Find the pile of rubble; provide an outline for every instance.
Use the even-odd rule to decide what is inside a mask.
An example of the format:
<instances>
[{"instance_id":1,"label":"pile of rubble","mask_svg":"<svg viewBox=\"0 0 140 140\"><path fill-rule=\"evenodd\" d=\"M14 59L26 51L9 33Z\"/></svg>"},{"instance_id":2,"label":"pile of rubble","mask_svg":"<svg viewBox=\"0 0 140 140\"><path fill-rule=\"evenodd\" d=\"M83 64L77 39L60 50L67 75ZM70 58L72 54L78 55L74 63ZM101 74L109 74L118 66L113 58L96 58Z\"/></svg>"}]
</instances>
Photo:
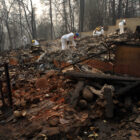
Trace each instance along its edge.
<instances>
[{"instance_id":1,"label":"pile of rubble","mask_svg":"<svg viewBox=\"0 0 140 140\"><path fill-rule=\"evenodd\" d=\"M37 139L35 140L44 139L77 139L82 140L95 139L99 140L104 139L117 139L121 140L130 138L132 140L137 140L140 135L139 133L140 127L139 128L140 120L140 104L139 100L140 98L138 94L139 90L140 78L135 78L121 75L112 75L113 63L115 59L115 51L118 44L123 43L127 44L128 42L139 44L138 40L130 39L129 33L121 36L117 35L112 35L108 37L100 37L94 38L90 36L77 40L77 45L76 49L65 50L63 51L56 49L51 51L51 46L38 50L33 50L29 49L23 50L16 50L2 54L0 60L1 63L5 62L9 62L9 72L11 80L11 84L13 103L13 115L6 118L0 117L0 123L4 125L0 127L0 139L25 139ZM3 85L3 92L6 96L7 89L6 88L6 82ZM114 118L114 122L107 119L109 118ZM7 135L8 129L12 132ZM2 101L0 101L0 106L2 106ZM131 116L127 116L129 112ZM3 77L3 72L0 76ZM127 94L131 96L124 96ZM3 113L1 110L0 115Z\"/></svg>"}]
</instances>

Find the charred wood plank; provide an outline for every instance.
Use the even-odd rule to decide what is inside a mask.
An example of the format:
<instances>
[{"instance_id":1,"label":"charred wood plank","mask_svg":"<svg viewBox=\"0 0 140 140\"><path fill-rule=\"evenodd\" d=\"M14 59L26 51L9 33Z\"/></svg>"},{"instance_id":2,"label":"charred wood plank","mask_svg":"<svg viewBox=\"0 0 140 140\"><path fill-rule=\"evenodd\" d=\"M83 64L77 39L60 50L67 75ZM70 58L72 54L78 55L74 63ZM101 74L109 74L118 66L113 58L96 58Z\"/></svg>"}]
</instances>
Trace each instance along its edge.
<instances>
[{"instance_id":1,"label":"charred wood plank","mask_svg":"<svg viewBox=\"0 0 140 140\"><path fill-rule=\"evenodd\" d=\"M132 103L132 100L130 96L126 96L125 99L125 107L127 108L131 107Z\"/></svg>"},{"instance_id":2,"label":"charred wood plank","mask_svg":"<svg viewBox=\"0 0 140 140\"><path fill-rule=\"evenodd\" d=\"M82 78L86 79L90 79L99 80L100 79L104 80L117 81L115 80L122 81L139 81L140 83L140 78L127 77L119 76L112 75L98 74L89 73L77 72L67 72L63 74L65 75L64 76L72 77L78 79Z\"/></svg>"},{"instance_id":3,"label":"charred wood plank","mask_svg":"<svg viewBox=\"0 0 140 140\"><path fill-rule=\"evenodd\" d=\"M11 109L13 105L12 94L11 89L10 78L9 73L8 64L6 62L5 67L5 72L7 84L8 93L8 97L10 105Z\"/></svg>"},{"instance_id":4,"label":"charred wood plank","mask_svg":"<svg viewBox=\"0 0 140 140\"><path fill-rule=\"evenodd\" d=\"M112 118L114 114L114 107L113 103L112 92L111 88L107 88L107 86L104 90L104 97L107 103L106 104L105 111L107 119L108 118Z\"/></svg>"},{"instance_id":5,"label":"charred wood plank","mask_svg":"<svg viewBox=\"0 0 140 140\"><path fill-rule=\"evenodd\" d=\"M79 96L81 91L82 90L84 85L84 81L78 81L78 82L74 91L71 95L72 97L71 96L71 100L70 104L74 107L76 106L78 99Z\"/></svg>"}]
</instances>

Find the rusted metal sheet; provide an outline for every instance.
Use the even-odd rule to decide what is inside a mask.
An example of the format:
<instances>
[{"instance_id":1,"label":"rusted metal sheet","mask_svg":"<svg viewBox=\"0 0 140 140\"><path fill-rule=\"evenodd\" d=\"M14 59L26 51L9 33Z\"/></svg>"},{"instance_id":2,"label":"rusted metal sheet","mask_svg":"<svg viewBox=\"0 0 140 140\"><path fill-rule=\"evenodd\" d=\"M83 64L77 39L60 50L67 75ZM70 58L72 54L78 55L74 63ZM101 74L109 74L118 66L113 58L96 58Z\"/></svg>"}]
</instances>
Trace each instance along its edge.
<instances>
[{"instance_id":1,"label":"rusted metal sheet","mask_svg":"<svg viewBox=\"0 0 140 140\"><path fill-rule=\"evenodd\" d=\"M100 70L104 72L113 72L113 65L112 64L108 62L104 62L100 60L92 59L90 59L82 63L84 64L84 63L89 65L90 66Z\"/></svg>"},{"instance_id":2,"label":"rusted metal sheet","mask_svg":"<svg viewBox=\"0 0 140 140\"><path fill-rule=\"evenodd\" d=\"M116 57L115 61L116 60L114 68L114 72L117 73L122 74L126 74L132 76L140 77L140 46L133 46L125 45L123 46L118 46L116 53Z\"/></svg>"}]
</instances>

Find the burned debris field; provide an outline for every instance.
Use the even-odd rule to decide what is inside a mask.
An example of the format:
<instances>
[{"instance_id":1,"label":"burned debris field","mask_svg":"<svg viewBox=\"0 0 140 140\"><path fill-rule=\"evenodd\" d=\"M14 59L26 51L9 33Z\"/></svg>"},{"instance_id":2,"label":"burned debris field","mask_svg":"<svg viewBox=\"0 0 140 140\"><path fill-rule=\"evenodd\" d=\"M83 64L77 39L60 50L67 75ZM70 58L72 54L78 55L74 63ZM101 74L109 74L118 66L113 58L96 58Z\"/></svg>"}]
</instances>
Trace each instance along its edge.
<instances>
[{"instance_id":1,"label":"burned debris field","mask_svg":"<svg viewBox=\"0 0 140 140\"><path fill-rule=\"evenodd\" d=\"M105 36L96 37L90 36L84 37L76 40L77 44L76 49L64 50L58 50L54 48L56 42L49 44L46 48L42 47L34 49L29 47L23 50L15 50L2 52L0 57L1 65L0 69L1 75L0 88L1 92L0 99L0 140L24 140L28 139L37 140L106 140L139 140L140 136L140 67L139 63L140 53L140 46L139 39L136 38L136 34L130 34L129 32L122 35L114 34L105 37Z\"/></svg>"}]
</instances>

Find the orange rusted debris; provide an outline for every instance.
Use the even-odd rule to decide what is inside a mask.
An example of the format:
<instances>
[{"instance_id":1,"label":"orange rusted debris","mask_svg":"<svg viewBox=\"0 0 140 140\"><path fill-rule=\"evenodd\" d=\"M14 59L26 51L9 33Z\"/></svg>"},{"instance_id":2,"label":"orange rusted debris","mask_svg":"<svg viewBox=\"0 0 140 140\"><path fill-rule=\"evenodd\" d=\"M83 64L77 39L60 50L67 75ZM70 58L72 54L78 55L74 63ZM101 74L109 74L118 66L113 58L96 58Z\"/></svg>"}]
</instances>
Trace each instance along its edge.
<instances>
[{"instance_id":1,"label":"orange rusted debris","mask_svg":"<svg viewBox=\"0 0 140 140\"><path fill-rule=\"evenodd\" d=\"M47 84L47 79L43 77L44 78L41 78L37 80L35 86L36 84L36 88L46 88L47 86L46 82Z\"/></svg>"},{"instance_id":2,"label":"orange rusted debris","mask_svg":"<svg viewBox=\"0 0 140 140\"><path fill-rule=\"evenodd\" d=\"M52 110L42 110L39 112L38 113L35 117L34 115L34 118L31 120L39 120L45 118L47 120L51 117L56 116L60 117L62 113L63 115L63 112L61 111L55 111L51 109Z\"/></svg>"},{"instance_id":3,"label":"orange rusted debris","mask_svg":"<svg viewBox=\"0 0 140 140\"><path fill-rule=\"evenodd\" d=\"M40 56L38 55L39 56L35 56L29 61L33 61L33 62L37 60L37 58L38 60Z\"/></svg>"},{"instance_id":4,"label":"orange rusted debris","mask_svg":"<svg viewBox=\"0 0 140 140\"><path fill-rule=\"evenodd\" d=\"M56 76L58 72L54 71L55 70L50 70L47 74L46 72L46 77L47 79L53 76Z\"/></svg>"},{"instance_id":5,"label":"orange rusted debris","mask_svg":"<svg viewBox=\"0 0 140 140\"><path fill-rule=\"evenodd\" d=\"M58 68L62 68L69 65L71 63L65 62L59 62L56 60L53 61L53 62L56 67Z\"/></svg>"},{"instance_id":6,"label":"orange rusted debris","mask_svg":"<svg viewBox=\"0 0 140 140\"><path fill-rule=\"evenodd\" d=\"M58 100L57 101L58 104L61 104L65 102L65 100L63 96L62 98L61 98Z\"/></svg>"},{"instance_id":7,"label":"orange rusted debris","mask_svg":"<svg viewBox=\"0 0 140 140\"><path fill-rule=\"evenodd\" d=\"M55 102L56 101L60 98L60 95L58 94L56 95L54 95L51 99L51 101Z\"/></svg>"},{"instance_id":8,"label":"orange rusted debris","mask_svg":"<svg viewBox=\"0 0 140 140\"><path fill-rule=\"evenodd\" d=\"M12 65L18 65L18 60L14 57L13 57L9 59L9 64Z\"/></svg>"},{"instance_id":9,"label":"orange rusted debris","mask_svg":"<svg viewBox=\"0 0 140 140\"><path fill-rule=\"evenodd\" d=\"M82 63L87 64L92 67L100 70L104 72L109 72L107 71L113 72L113 65L112 64L108 62L104 62L99 60L92 60L94 59L90 60L92 59L88 60Z\"/></svg>"},{"instance_id":10,"label":"orange rusted debris","mask_svg":"<svg viewBox=\"0 0 140 140\"><path fill-rule=\"evenodd\" d=\"M58 61L54 60L53 62L56 67L59 68L60 68L60 63Z\"/></svg>"},{"instance_id":11,"label":"orange rusted debris","mask_svg":"<svg viewBox=\"0 0 140 140\"><path fill-rule=\"evenodd\" d=\"M65 62L61 62L61 68L62 68L69 65L71 63Z\"/></svg>"}]
</instances>

